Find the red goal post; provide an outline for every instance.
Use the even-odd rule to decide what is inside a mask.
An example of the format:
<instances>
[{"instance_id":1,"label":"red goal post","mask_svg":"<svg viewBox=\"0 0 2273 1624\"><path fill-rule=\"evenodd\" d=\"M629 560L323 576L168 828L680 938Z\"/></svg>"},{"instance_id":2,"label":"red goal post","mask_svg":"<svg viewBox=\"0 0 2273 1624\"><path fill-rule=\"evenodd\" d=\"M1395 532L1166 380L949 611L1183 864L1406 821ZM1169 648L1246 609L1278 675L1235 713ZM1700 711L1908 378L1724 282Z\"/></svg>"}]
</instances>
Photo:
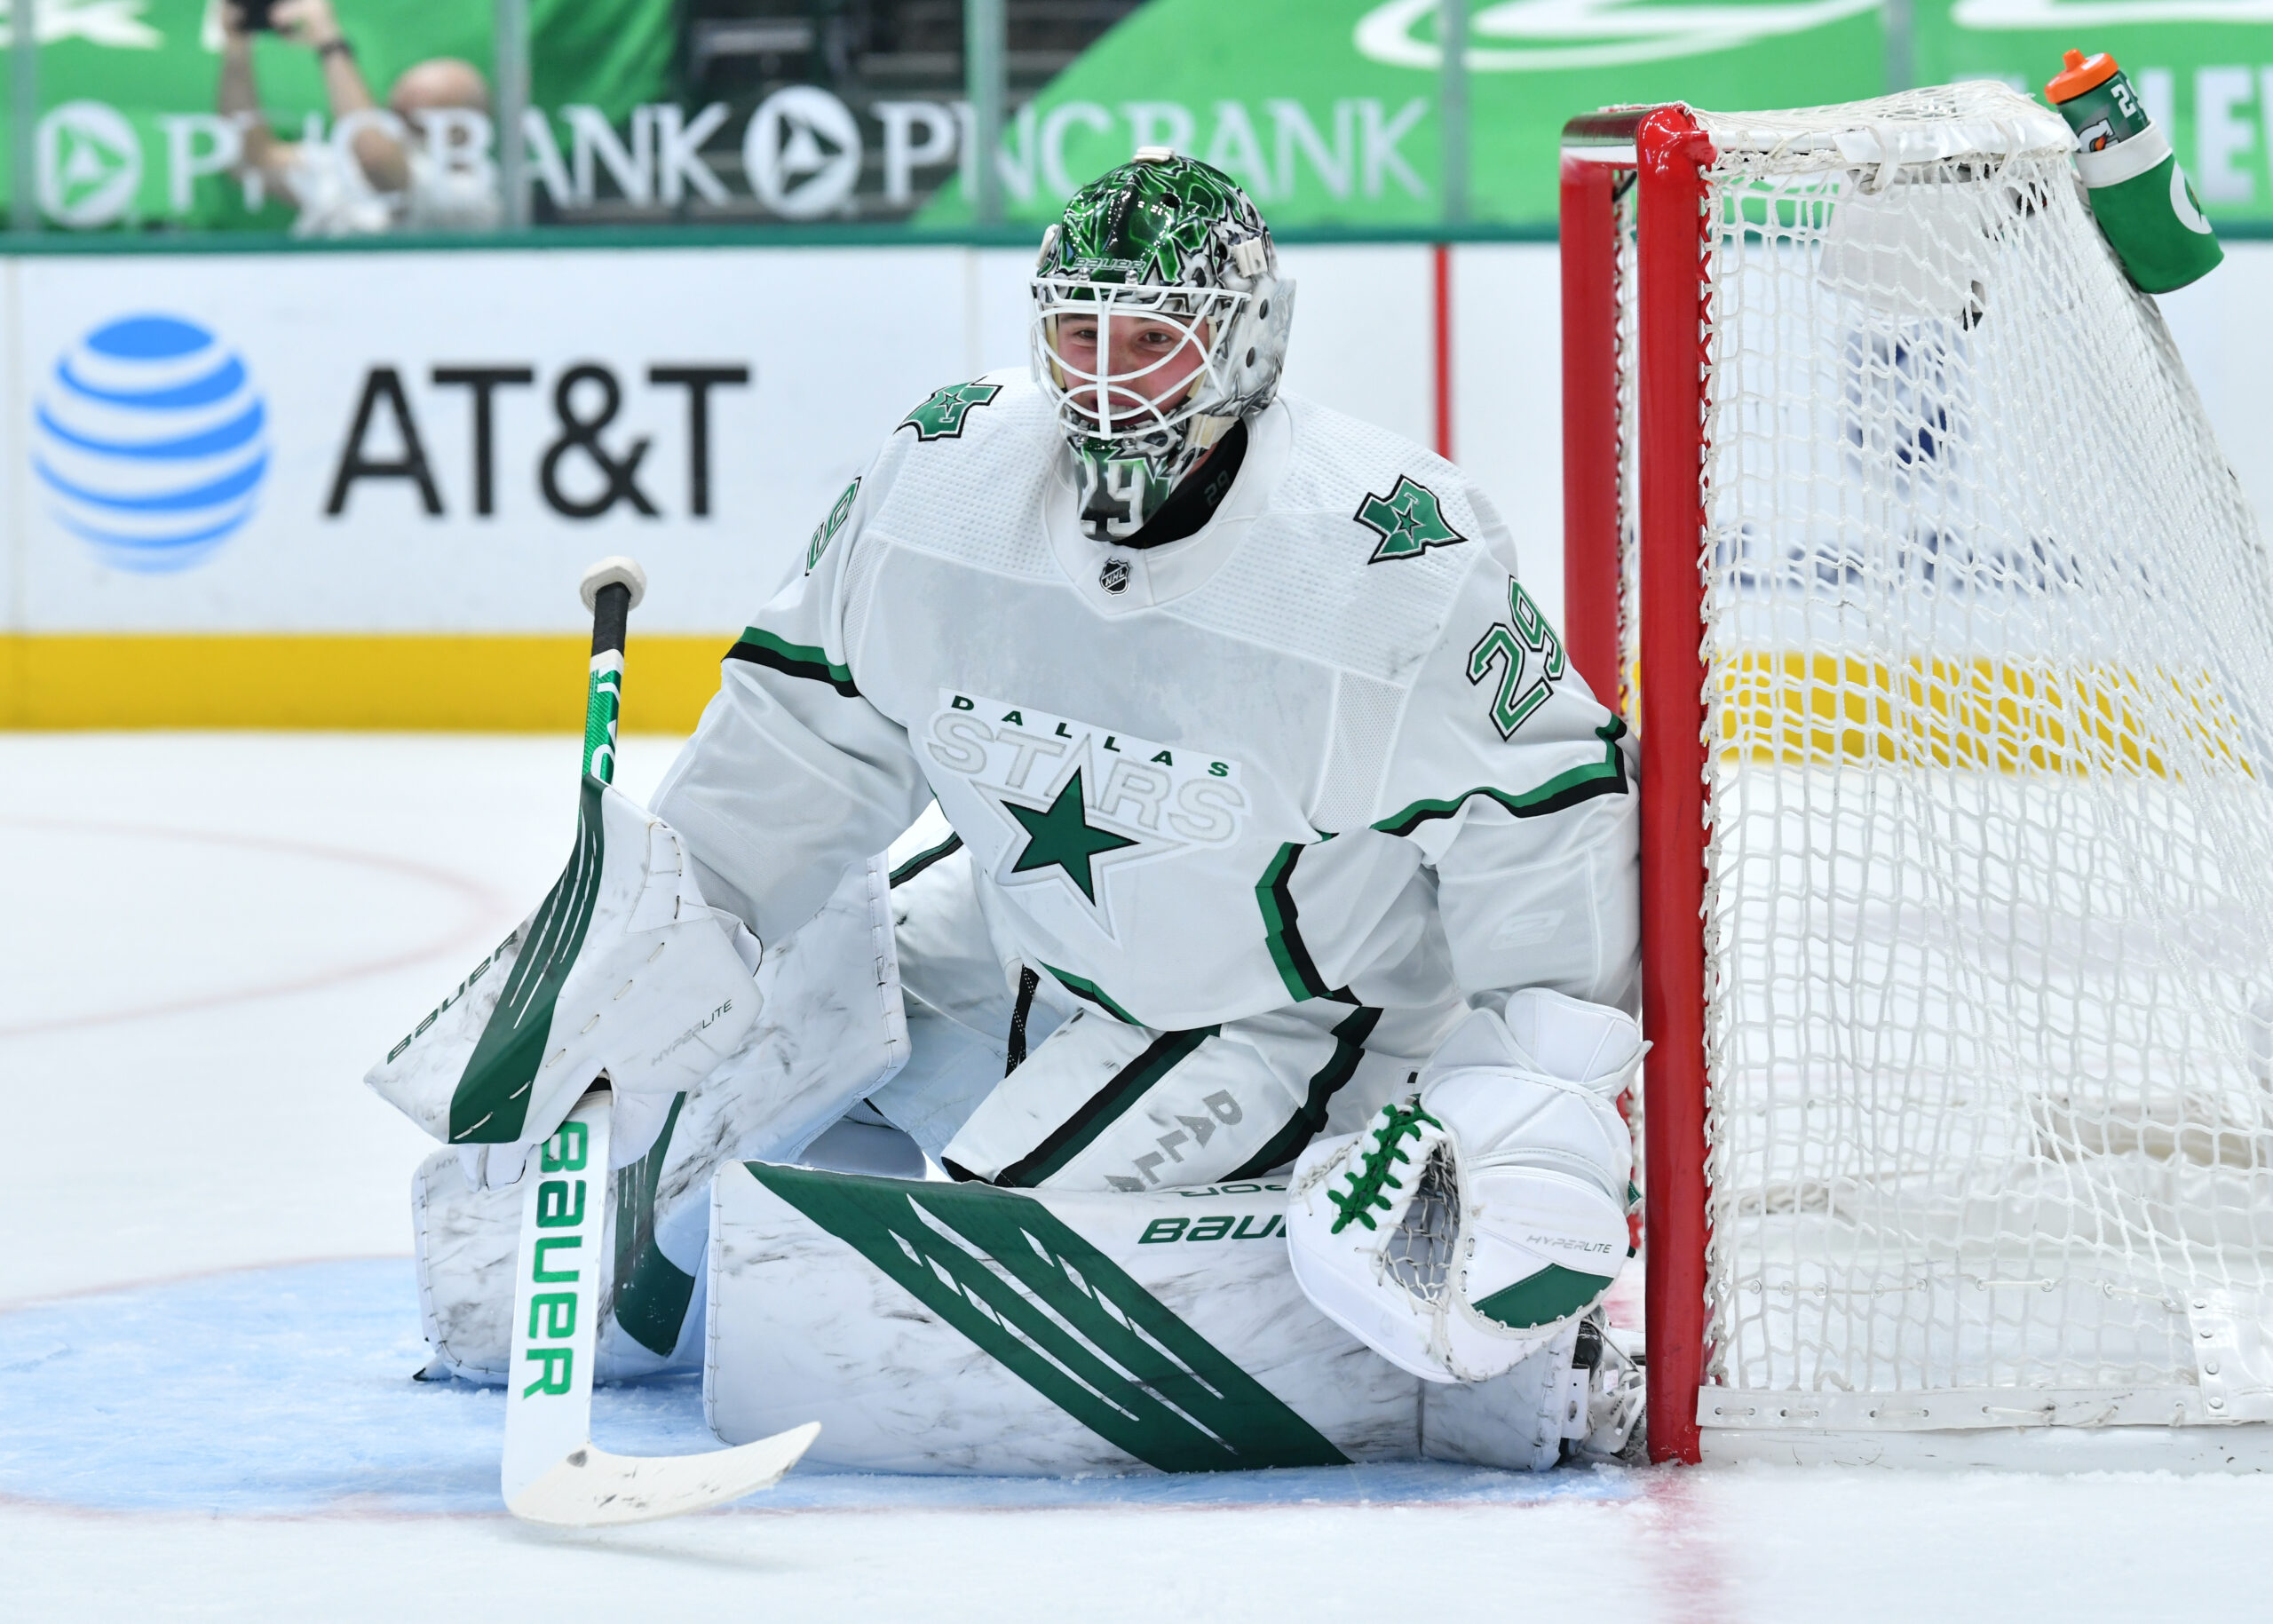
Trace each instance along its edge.
<instances>
[{"instance_id":1,"label":"red goal post","mask_svg":"<svg viewBox=\"0 0 2273 1624\"><path fill-rule=\"evenodd\" d=\"M1610 704L1628 685L1620 615L1629 532L1640 551L1639 707L1652 723L1641 732L1643 1026L1653 1045L1644 1070L1646 1309L1650 1371L1648 1424L1653 1459L1698 1460L1696 1396L1703 1374L1705 1278L1703 844L1704 668L1698 640L1702 594L1696 566L1702 469L1705 190L1700 175L1712 149L1683 107L1612 109L1573 119L1565 128L1559 174L1564 406L1565 640L1573 664ZM1626 511L1620 374L1634 360L1620 339L1620 274L1638 277L1638 516ZM1618 205L1628 188L1642 222L1636 253L1625 254Z\"/></svg>"}]
</instances>

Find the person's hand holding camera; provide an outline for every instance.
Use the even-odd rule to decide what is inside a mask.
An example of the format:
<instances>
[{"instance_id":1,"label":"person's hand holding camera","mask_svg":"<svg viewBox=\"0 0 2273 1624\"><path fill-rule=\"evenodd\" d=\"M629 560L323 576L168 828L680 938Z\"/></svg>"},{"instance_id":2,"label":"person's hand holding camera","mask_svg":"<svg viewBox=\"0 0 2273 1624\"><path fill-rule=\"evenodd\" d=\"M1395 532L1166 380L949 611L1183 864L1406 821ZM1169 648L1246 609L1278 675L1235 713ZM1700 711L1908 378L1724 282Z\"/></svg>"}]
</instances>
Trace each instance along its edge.
<instances>
[{"instance_id":1,"label":"person's hand holding camera","mask_svg":"<svg viewBox=\"0 0 2273 1624\"><path fill-rule=\"evenodd\" d=\"M346 43L329 0L232 0L220 7L220 23L226 44L242 49L257 33L267 32L323 54L331 50L346 48Z\"/></svg>"},{"instance_id":2,"label":"person's hand holding camera","mask_svg":"<svg viewBox=\"0 0 2273 1624\"><path fill-rule=\"evenodd\" d=\"M494 226L497 210L494 167L487 163L487 89L478 68L458 59L439 58L413 64L396 79L388 106L377 105L329 0L225 0L218 12L225 40L217 105L244 132L241 170L281 190L302 207L295 229L339 235L387 229L415 185L414 148L433 118L445 149L421 218L453 228ZM312 51L319 60L331 128L298 143L278 140L261 108L251 39L263 31Z\"/></svg>"},{"instance_id":3,"label":"person's hand holding camera","mask_svg":"<svg viewBox=\"0 0 2273 1624\"><path fill-rule=\"evenodd\" d=\"M344 44L344 38L330 0L276 0L269 12L273 27L280 36L313 50L320 55Z\"/></svg>"}]
</instances>

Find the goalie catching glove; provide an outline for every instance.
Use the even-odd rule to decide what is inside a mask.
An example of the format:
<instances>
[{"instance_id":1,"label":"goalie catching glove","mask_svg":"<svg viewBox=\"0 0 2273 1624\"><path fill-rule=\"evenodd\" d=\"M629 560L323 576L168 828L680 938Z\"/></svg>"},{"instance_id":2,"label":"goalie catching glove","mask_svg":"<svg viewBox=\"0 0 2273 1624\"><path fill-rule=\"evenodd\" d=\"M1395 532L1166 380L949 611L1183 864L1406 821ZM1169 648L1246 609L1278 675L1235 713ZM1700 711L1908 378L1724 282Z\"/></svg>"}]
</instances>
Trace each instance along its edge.
<instances>
[{"instance_id":1,"label":"goalie catching glove","mask_svg":"<svg viewBox=\"0 0 2273 1624\"><path fill-rule=\"evenodd\" d=\"M560 878L534 913L366 1077L367 1083L436 1138L456 1147L526 1146L550 1136L589 1087L604 1075L616 1096L612 1165L625 1166L644 1155L661 1129L672 1096L692 1089L732 1053L756 1018L759 945L740 921L705 905L679 835L616 789L588 776L582 787L575 850ZM476 1180L496 1185L519 1176L519 1150L510 1156L482 1156Z\"/></svg>"},{"instance_id":2,"label":"goalie catching glove","mask_svg":"<svg viewBox=\"0 0 2273 1624\"><path fill-rule=\"evenodd\" d=\"M1453 1029L1420 1074L1418 1093L1384 1105L1362 1133L1315 1143L1296 1163L1287 1231L1295 1274L1306 1295L1327 1315L1397 1366L1431 1382L1482 1382L1509 1370L1602 1300L1627 1259L1631 1137L1616 1105L1644 1049L1635 1022L1620 1010L1532 988L1511 995L1504 1013L1476 1010Z\"/></svg>"}]
</instances>

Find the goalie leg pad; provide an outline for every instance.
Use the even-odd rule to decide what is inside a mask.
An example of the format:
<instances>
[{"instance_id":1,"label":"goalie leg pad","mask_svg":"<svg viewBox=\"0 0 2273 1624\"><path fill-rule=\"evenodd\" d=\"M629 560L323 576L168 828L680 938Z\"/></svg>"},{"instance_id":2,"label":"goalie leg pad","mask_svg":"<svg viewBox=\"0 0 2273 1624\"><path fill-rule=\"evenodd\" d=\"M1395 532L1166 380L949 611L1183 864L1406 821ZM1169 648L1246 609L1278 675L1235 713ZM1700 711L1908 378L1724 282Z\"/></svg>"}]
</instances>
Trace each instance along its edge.
<instances>
[{"instance_id":1,"label":"goalie leg pad","mask_svg":"<svg viewBox=\"0 0 2273 1624\"><path fill-rule=\"evenodd\" d=\"M1168 1192L1075 1192L882 1179L761 1164L727 1164L717 1175L706 1410L726 1441L775 1434L785 1414L822 1422L815 1461L860 1470L1047 1474L1299 1466L1419 1457L1521 1469L1552 1466L1571 1431L1570 1333L1499 1382L1430 1387L1383 1360L1319 1314L1292 1278L1279 1235L1286 1181L1270 1176Z\"/></svg>"},{"instance_id":2,"label":"goalie leg pad","mask_svg":"<svg viewBox=\"0 0 2273 1624\"><path fill-rule=\"evenodd\" d=\"M1533 1043L1521 1044L1500 1013L1477 1010L1441 1044L1415 1095L1385 1106L1359 1135L1315 1145L1296 1167L1287 1233L1297 1279L1323 1311L1399 1366L1433 1382L1475 1382L1498 1375L1556 1336L1606 1294L1628 1254L1626 1218L1631 1140L1614 1102L1642 1050L1629 1017L1550 994L1525 995L1517 1013ZM1533 1047L1581 1076L1565 1080L1540 1071Z\"/></svg>"}]
</instances>

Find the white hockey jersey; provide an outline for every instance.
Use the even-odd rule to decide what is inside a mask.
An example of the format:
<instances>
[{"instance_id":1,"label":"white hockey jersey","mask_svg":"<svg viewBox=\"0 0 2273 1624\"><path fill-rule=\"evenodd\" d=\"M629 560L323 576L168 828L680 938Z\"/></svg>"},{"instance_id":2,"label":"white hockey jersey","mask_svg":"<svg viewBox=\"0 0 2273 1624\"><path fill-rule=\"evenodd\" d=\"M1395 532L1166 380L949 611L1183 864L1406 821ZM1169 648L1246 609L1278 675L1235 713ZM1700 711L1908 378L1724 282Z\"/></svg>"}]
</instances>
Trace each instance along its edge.
<instances>
[{"instance_id":1,"label":"white hockey jersey","mask_svg":"<svg viewBox=\"0 0 2273 1624\"><path fill-rule=\"evenodd\" d=\"M1491 503L1449 463L1390 432L1288 396L1252 420L1246 461L1212 520L1188 538L1145 550L1101 546L1079 528L1070 462L1044 399L1024 377L1006 373L939 392L913 412L815 532L804 576L764 607L725 661L722 689L659 792L655 809L687 839L707 898L775 940L818 910L843 870L901 835L933 797L970 850L987 926L1010 979L1024 966L1109 1015L1158 1030L1192 1030L1324 998L1389 1009L1445 1009L1488 989L1539 985L1607 1003L1631 999L1638 936L1635 795L1623 725L1594 700L1514 573L1514 548Z\"/></svg>"}]
</instances>

